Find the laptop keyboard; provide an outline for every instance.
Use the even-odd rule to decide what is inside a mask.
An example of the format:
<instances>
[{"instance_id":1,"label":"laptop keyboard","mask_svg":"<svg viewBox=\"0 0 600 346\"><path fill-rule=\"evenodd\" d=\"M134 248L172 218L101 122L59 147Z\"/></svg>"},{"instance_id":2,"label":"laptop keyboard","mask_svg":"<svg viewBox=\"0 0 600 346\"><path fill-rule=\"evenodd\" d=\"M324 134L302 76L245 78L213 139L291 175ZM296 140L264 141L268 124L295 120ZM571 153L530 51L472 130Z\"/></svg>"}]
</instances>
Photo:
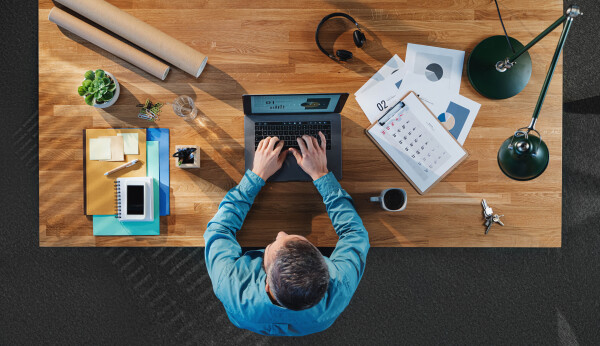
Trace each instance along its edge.
<instances>
[{"instance_id":1,"label":"laptop keyboard","mask_svg":"<svg viewBox=\"0 0 600 346\"><path fill-rule=\"evenodd\" d=\"M256 149L260 141L267 137L277 137L285 143L283 148L295 148L300 150L296 138L300 137L305 134L316 137L320 146L321 140L317 132L321 131L326 139L326 149L331 150L331 121L302 121L300 122L255 122L255 149Z\"/></svg>"}]
</instances>

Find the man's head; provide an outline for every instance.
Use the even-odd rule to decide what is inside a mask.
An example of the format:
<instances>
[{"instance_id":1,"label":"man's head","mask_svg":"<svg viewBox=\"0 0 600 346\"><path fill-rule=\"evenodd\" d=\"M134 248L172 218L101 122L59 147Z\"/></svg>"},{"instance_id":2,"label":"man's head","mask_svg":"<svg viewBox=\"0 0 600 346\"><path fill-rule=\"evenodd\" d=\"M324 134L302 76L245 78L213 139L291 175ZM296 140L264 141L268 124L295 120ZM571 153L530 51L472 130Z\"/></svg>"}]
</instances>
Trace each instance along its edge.
<instances>
[{"instance_id":1,"label":"man's head","mask_svg":"<svg viewBox=\"0 0 600 346\"><path fill-rule=\"evenodd\" d=\"M297 235L289 235L284 232L279 232L275 241L265 248L263 265L267 274L266 289L280 305L292 310L304 310L317 304L323 297L328 288L329 276L327 265L319 250L304 237Z\"/></svg>"}]
</instances>

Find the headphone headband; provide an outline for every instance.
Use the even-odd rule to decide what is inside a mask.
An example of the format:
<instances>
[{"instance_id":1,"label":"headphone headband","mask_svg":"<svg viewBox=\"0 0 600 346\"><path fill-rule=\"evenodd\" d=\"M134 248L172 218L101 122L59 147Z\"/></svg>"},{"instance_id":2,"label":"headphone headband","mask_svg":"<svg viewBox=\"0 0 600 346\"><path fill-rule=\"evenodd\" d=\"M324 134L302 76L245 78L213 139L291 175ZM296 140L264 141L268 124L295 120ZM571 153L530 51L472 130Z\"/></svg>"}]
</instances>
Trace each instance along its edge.
<instances>
[{"instance_id":1,"label":"headphone headband","mask_svg":"<svg viewBox=\"0 0 600 346\"><path fill-rule=\"evenodd\" d=\"M347 14L339 12L335 12L328 15L323 18L318 25L315 34L315 39L317 46L323 53L329 57L334 60L339 61L339 59L334 55L327 52L321 45L318 38L321 27L326 21L332 18L337 17L343 17L351 21L356 27L359 32L361 31L359 25L354 18ZM364 39L364 34L363 37Z\"/></svg>"},{"instance_id":2,"label":"headphone headband","mask_svg":"<svg viewBox=\"0 0 600 346\"><path fill-rule=\"evenodd\" d=\"M358 24L354 18L349 15L345 13L337 12L333 13L332 13L324 17L319 24L317 28L317 32L319 30L321 25L323 24L328 20L335 17L342 17L346 18L356 25L357 28L360 29Z\"/></svg>"}]
</instances>

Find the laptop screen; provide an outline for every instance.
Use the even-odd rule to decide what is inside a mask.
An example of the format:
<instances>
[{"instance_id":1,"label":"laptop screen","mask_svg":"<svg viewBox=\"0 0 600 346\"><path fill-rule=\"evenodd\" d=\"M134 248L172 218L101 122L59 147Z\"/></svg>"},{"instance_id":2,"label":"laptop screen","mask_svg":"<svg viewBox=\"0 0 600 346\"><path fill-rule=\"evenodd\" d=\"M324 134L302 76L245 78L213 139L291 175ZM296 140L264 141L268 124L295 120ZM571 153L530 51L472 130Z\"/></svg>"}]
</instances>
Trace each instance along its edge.
<instances>
[{"instance_id":1,"label":"laptop screen","mask_svg":"<svg viewBox=\"0 0 600 346\"><path fill-rule=\"evenodd\" d=\"M278 95L243 95L245 113L249 115L254 114L291 114L314 113L327 113L340 112L349 94L341 94L300 94Z\"/></svg>"}]
</instances>

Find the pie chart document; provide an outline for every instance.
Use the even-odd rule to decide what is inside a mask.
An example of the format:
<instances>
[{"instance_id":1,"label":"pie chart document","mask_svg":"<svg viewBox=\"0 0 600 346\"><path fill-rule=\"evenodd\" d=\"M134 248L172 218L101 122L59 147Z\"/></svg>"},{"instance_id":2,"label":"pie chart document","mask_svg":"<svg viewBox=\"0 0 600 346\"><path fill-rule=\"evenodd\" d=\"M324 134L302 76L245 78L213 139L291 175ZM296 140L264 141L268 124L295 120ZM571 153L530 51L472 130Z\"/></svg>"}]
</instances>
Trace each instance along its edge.
<instances>
[{"instance_id":1,"label":"pie chart document","mask_svg":"<svg viewBox=\"0 0 600 346\"><path fill-rule=\"evenodd\" d=\"M445 112L451 98L455 95L459 94L465 52L457 50L421 45L408 43L407 47L406 60L405 64L406 74L399 91L399 95L404 95L413 90L425 104L434 114L438 115Z\"/></svg>"},{"instance_id":2,"label":"pie chart document","mask_svg":"<svg viewBox=\"0 0 600 346\"><path fill-rule=\"evenodd\" d=\"M426 67L424 72L426 77L429 81L435 82L441 80L443 76L443 69L439 64L435 63L431 63Z\"/></svg>"}]
</instances>

